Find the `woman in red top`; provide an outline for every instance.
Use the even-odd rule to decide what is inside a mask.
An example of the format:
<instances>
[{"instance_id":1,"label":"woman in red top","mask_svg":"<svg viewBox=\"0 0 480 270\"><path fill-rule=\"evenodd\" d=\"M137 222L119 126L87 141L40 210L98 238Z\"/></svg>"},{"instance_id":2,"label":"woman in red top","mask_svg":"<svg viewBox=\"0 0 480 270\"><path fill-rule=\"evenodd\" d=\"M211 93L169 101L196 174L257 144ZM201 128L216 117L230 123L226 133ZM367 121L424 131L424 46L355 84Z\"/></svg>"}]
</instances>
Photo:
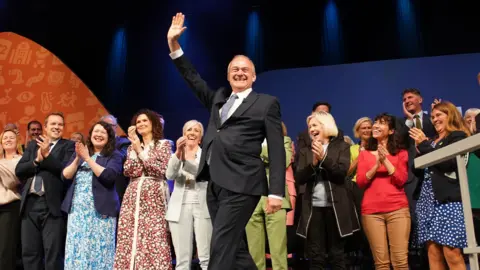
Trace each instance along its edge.
<instances>
[{"instance_id":1,"label":"woman in red top","mask_svg":"<svg viewBox=\"0 0 480 270\"><path fill-rule=\"evenodd\" d=\"M408 249L411 221L408 202L404 189L404 185L408 178L408 152L402 149L399 139L395 132L395 117L385 114L381 114L375 118L372 130L372 137L367 144L366 151L360 151L357 168L357 183L359 187L365 189L362 205L362 224L373 254L376 269L390 269L390 263L396 269L408 269Z\"/></svg>"}]
</instances>

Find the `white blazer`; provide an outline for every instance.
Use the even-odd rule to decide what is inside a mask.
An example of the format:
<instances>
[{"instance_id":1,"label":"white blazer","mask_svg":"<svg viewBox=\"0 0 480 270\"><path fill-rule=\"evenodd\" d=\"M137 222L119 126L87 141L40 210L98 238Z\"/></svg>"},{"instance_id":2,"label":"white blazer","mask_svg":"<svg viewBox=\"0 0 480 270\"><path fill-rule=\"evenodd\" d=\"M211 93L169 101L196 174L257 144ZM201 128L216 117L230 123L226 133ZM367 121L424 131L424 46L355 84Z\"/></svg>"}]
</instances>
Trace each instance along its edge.
<instances>
[{"instance_id":1,"label":"white blazer","mask_svg":"<svg viewBox=\"0 0 480 270\"><path fill-rule=\"evenodd\" d=\"M183 162L177 158L176 154L172 154L167 166L166 174L166 178L174 181L174 189L169 201L166 216L166 220L173 222L178 222L181 214L184 197L185 185L188 177L194 177L197 175L191 175L187 172L183 171ZM208 182L196 182L195 189L198 194L199 205L201 218L210 218L206 201L206 197ZM202 150L203 149L199 148L196 154L195 162L198 164L200 160Z\"/></svg>"}]
</instances>

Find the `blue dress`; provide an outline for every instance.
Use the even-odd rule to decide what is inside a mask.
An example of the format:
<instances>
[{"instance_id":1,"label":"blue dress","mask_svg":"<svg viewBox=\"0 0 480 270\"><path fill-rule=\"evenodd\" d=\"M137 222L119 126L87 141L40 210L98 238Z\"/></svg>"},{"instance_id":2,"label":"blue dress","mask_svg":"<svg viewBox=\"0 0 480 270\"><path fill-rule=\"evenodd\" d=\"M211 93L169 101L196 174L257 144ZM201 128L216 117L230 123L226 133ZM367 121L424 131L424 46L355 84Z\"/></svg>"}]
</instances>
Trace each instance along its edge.
<instances>
[{"instance_id":1,"label":"blue dress","mask_svg":"<svg viewBox=\"0 0 480 270\"><path fill-rule=\"evenodd\" d=\"M68 216L67 234L65 255L65 270L94 270L113 269L115 251L116 217L101 216L96 210L94 204L92 188L92 178L93 172L85 161L78 169L74 182L74 194L72 202L71 210ZM91 158L96 160L97 153Z\"/></svg>"},{"instance_id":2,"label":"blue dress","mask_svg":"<svg viewBox=\"0 0 480 270\"><path fill-rule=\"evenodd\" d=\"M464 219L463 207L461 202L454 202L442 204L435 200L433 191L432 180L427 167L421 189L421 193L416 208L416 212L417 226L413 241L415 247L423 247L428 240L438 244L455 248L463 248L467 247L466 229Z\"/></svg>"}]
</instances>

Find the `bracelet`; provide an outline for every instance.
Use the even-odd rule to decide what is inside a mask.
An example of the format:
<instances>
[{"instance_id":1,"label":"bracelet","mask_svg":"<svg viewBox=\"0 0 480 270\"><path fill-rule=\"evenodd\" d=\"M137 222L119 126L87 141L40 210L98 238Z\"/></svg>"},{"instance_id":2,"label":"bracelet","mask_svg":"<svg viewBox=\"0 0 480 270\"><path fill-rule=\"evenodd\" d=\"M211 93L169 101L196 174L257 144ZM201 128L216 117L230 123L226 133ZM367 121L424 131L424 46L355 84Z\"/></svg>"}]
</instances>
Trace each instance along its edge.
<instances>
[{"instance_id":1,"label":"bracelet","mask_svg":"<svg viewBox=\"0 0 480 270\"><path fill-rule=\"evenodd\" d=\"M394 168L392 172L387 175L391 176L395 173L396 169Z\"/></svg>"}]
</instances>

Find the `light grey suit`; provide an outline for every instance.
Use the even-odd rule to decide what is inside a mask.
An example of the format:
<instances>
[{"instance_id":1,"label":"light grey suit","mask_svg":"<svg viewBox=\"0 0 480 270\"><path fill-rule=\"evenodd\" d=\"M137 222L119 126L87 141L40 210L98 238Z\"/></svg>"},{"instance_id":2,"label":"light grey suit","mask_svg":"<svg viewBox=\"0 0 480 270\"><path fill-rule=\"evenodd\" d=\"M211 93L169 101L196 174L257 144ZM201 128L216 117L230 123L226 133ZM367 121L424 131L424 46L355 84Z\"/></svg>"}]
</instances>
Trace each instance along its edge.
<instances>
[{"instance_id":1,"label":"light grey suit","mask_svg":"<svg viewBox=\"0 0 480 270\"><path fill-rule=\"evenodd\" d=\"M167 166L166 175L167 179L175 180L174 189L168 204L168 209L166 215L166 219L169 223L174 248L176 256L176 270L190 269L192 254L193 239L194 231L196 241L199 260L202 269L206 270L208 266L210 250L210 244L212 232L212 225L206 201L207 186L208 182L196 182L195 177L201 155L201 149L199 148L195 160L185 161L179 160L176 155L172 155ZM196 193L197 199L195 203L185 201L187 186L187 180L194 184L194 189L189 189ZM184 169L187 163L190 168L194 167L187 173Z\"/></svg>"}]
</instances>

